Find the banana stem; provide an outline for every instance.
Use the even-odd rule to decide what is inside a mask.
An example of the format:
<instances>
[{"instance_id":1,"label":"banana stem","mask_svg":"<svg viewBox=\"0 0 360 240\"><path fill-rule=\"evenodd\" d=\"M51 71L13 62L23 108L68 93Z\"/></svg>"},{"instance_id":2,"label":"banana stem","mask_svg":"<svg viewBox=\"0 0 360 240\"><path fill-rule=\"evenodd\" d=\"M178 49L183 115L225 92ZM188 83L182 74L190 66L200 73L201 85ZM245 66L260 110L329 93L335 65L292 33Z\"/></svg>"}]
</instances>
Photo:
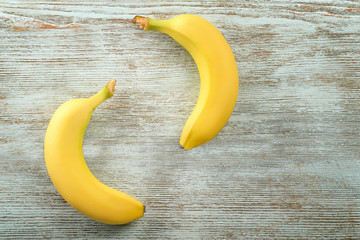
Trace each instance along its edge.
<instances>
[{"instance_id":1,"label":"banana stem","mask_svg":"<svg viewBox=\"0 0 360 240\"><path fill-rule=\"evenodd\" d=\"M104 101L109 98L113 96L115 91L116 80L114 79L112 79L97 93L94 95L88 98L88 102L89 100L92 104L92 106L94 109Z\"/></svg>"},{"instance_id":2,"label":"banana stem","mask_svg":"<svg viewBox=\"0 0 360 240\"><path fill-rule=\"evenodd\" d=\"M109 81L105 87L107 88L108 92L110 95L109 97L112 97L114 95L115 89L116 81L117 80L113 79Z\"/></svg>"},{"instance_id":3,"label":"banana stem","mask_svg":"<svg viewBox=\"0 0 360 240\"><path fill-rule=\"evenodd\" d=\"M148 31L149 27L149 19L148 17L136 16L130 21L133 23L137 23L140 27L140 29L147 31Z\"/></svg>"},{"instance_id":4,"label":"banana stem","mask_svg":"<svg viewBox=\"0 0 360 240\"><path fill-rule=\"evenodd\" d=\"M146 31L150 30L155 31L160 31L160 29L164 27L164 24L169 20L162 20L152 19L148 17L139 16L135 16L132 20L131 22L133 23L137 23L140 27L141 29Z\"/></svg>"}]
</instances>

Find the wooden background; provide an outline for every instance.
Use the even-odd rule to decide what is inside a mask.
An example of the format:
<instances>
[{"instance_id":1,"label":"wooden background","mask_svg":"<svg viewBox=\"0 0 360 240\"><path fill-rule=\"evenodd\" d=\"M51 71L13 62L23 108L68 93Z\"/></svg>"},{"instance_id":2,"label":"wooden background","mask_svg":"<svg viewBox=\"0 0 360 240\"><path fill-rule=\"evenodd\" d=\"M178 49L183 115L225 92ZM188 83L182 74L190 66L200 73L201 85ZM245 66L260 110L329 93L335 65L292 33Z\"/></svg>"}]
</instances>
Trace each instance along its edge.
<instances>
[{"instance_id":1,"label":"wooden background","mask_svg":"<svg viewBox=\"0 0 360 240\"><path fill-rule=\"evenodd\" d=\"M68 238L103 239L107 238L138 239L262 239L266 238L287 239L360 239L360 2L356 0L340 1L321 0L315 1L300 0L254 1L241 0L225 1L104 1L20 1L0 0L0 238ZM43 154L43 141L48 122L56 108L69 99L91 96L112 78L118 79L116 94L95 111L85 136L84 154L90 169L105 184L128 193L146 204L147 212L143 218L124 226L108 226L88 219L69 206L56 191L47 174ZM236 107L228 123L218 136L207 144L189 151L182 149L178 143L182 129L197 100L200 84L197 67L187 52L169 37L160 33L139 31L130 21L136 14L162 19L167 19L183 13L197 14L212 22L225 36L234 52L239 72L240 88Z\"/></svg>"}]
</instances>

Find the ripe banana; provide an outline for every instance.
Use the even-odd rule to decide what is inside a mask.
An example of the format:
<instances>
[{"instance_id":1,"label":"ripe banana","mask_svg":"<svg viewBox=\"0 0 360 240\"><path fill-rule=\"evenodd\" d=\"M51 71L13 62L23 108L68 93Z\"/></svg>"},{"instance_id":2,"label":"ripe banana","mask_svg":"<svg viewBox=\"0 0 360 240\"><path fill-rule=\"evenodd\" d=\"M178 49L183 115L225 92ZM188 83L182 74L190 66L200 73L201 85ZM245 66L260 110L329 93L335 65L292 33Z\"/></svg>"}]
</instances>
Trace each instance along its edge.
<instances>
[{"instance_id":1,"label":"ripe banana","mask_svg":"<svg viewBox=\"0 0 360 240\"><path fill-rule=\"evenodd\" d=\"M206 20L196 15L184 14L168 20L158 20L140 16L137 16L131 21L139 24L142 29L157 31L167 34L187 50L193 58L198 67L201 83L199 97L196 106L187 121L183 129L180 140L180 145L186 149L190 149L206 143L216 136L226 124L234 108L237 97L239 84L237 68L234 56L230 47L223 35L210 23Z\"/></svg>"},{"instance_id":2,"label":"ripe banana","mask_svg":"<svg viewBox=\"0 0 360 240\"><path fill-rule=\"evenodd\" d=\"M83 99L73 99L68 101L59 107L54 114L47 128L44 144L45 161L49 175L56 188L68 203L80 212L89 217L100 222L108 224L123 224L128 223L142 217L145 209L142 203L128 195L105 185L98 180L91 172L87 166L83 156L82 146L84 134L92 114L96 107L108 98L112 97L115 90L115 80L111 80L108 84L103 87L101 91L91 97Z\"/></svg>"}]
</instances>

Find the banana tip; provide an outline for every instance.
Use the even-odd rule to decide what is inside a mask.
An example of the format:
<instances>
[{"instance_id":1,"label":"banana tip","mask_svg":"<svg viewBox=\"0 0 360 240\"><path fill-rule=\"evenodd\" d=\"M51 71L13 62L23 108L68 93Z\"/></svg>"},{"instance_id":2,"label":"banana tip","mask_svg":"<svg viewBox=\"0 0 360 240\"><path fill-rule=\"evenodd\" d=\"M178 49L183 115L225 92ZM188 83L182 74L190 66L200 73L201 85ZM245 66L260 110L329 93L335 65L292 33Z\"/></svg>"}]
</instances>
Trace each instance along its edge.
<instances>
[{"instance_id":1,"label":"banana tip","mask_svg":"<svg viewBox=\"0 0 360 240\"><path fill-rule=\"evenodd\" d=\"M189 150L193 148L193 147L188 144L185 142L180 142L180 148L187 150Z\"/></svg>"}]
</instances>

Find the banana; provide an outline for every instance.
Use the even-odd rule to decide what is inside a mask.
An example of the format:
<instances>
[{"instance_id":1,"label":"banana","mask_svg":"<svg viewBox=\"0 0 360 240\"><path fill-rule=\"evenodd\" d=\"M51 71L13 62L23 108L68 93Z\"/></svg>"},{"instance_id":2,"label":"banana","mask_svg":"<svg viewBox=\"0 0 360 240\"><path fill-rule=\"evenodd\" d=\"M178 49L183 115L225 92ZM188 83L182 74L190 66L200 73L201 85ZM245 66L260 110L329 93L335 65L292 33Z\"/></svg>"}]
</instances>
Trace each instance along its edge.
<instances>
[{"instance_id":1,"label":"banana","mask_svg":"<svg viewBox=\"0 0 360 240\"><path fill-rule=\"evenodd\" d=\"M84 159L82 148L84 134L92 114L96 107L101 103L112 96L115 89L115 80L111 80L108 84L103 87L99 92L91 97L83 99L73 99L68 101L59 107L54 114L48 126L45 137L44 148L45 160L48 172L53 183L58 191L68 203L80 212L90 218L106 224L125 224L142 217L146 208L141 202L126 194L103 184L91 173Z\"/></svg>"},{"instance_id":2,"label":"banana","mask_svg":"<svg viewBox=\"0 0 360 240\"><path fill-rule=\"evenodd\" d=\"M131 21L139 24L140 28L146 31L151 30L165 33L171 37L188 51L194 60L198 68L201 82L199 95L197 103L193 111L187 121L183 129L180 139L180 145L186 149L190 149L201 145L213 139L221 130L225 126L233 111L236 102L239 86L238 73L234 56L230 47L223 35L210 23L206 20L198 16L189 14L180 15L168 20L160 20L152 19L148 17L137 16Z\"/></svg>"}]
</instances>

